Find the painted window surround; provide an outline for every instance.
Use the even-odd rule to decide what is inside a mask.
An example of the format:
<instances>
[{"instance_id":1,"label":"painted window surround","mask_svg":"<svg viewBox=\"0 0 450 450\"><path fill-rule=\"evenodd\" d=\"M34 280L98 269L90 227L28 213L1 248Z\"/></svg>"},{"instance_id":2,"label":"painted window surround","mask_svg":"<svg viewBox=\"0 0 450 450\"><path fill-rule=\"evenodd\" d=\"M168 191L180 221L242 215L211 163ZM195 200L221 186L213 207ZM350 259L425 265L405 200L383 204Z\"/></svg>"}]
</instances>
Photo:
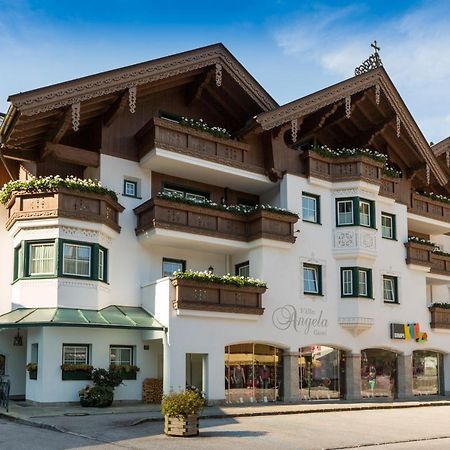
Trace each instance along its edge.
<instances>
[{"instance_id":1,"label":"painted window surround","mask_svg":"<svg viewBox=\"0 0 450 450\"><path fill-rule=\"evenodd\" d=\"M89 280L97 280L108 284L108 250L104 247L98 244L79 241L75 241L56 238L58 239L36 240L31 240L23 241L15 248L14 255L14 266L13 283L23 279L69 278ZM64 274L63 269L64 258L63 257L64 253L63 248L64 244L72 244L84 246L89 246L91 249L91 253L90 276ZM30 246L34 244L46 244L51 243L55 246L53 268L53 273L30 275ZM103 253L103 265L101 270L99 265L99 255L101 250ZM103 279L101 276L101 271L103 272Z\"/></svg>"},{"instance_id":2,"label":"painted window surround","mask_svg":"<svg viewBox=\"0 0 450 450\"><path fill-rule=\"evenodd\" d=\"M373 299L372 269L360 267L341 267L340 271L341 289L341 297L344 298L359 298L357 297ZM345 292L344 287L344 273L347 277L347 275L351 273L351 292ZM360 282L361 281L360 272L364 272L366 279L366 293L360 291Z\"/></svg>"},{"instance_id":3,"label":"painted window surround","mask_svg":"<svg viewBox=\"0 0 450 450\"><path fill-rule=\"evenodd\" d=\"M346 197L342 198L337 198L335 203L336 225L337 227L354 226L361 226L367 228L371 228L376 229L376 218L375 203L374 201L359 197ZM352 208L352 219L351 223L339 223L339 204L343 202L351 202ZM369 224L367 225L361 223L361 205L366 205L366 203L369 207Z\"/></svg>"}]
</instances>

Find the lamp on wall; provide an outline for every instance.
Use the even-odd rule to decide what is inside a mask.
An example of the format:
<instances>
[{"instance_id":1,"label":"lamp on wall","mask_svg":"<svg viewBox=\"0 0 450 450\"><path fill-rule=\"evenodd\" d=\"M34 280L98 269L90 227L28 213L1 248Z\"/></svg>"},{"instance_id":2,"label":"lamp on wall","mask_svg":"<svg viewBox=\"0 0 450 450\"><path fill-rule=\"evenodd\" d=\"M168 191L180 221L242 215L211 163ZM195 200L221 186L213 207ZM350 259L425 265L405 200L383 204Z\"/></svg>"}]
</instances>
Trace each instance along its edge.
<instances>
[{"instance_id":1,"label":"lamp on wall","mask_svg":"<svg viewBox=\"0 0 450 450\"><path fill-rule=\"evenodd\" d=\"M208 268L208 273L213 274L214 272L214 267L212 267L211 264Z\"/></svg>"},{"instance_id":2,"label":"lamp on wall","mask_svg":"<svg viewBox=\"0 0 450 450\"><path fill-rule=\"evenodd\" d=\"M21 335L20 334L19 329L17 329L17 334L14 338L13 343L14 346L22 346L23 344L23 340Z\"/></svg>"}]
</instances>

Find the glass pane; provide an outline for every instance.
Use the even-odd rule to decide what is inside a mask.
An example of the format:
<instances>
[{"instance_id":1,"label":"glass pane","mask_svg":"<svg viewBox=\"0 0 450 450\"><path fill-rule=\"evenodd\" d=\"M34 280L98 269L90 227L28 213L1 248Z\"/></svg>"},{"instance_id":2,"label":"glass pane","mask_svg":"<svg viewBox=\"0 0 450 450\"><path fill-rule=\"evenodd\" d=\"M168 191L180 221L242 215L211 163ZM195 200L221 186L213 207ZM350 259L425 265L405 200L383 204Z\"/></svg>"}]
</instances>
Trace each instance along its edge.
<instances>
[{"instance_id":1,"label":"glass pane","mask_svg":"<svg viewBox=\"0 0 450 450\"><path fill-rule=\"evenodd\" d=\"M63 364L88 364L88 346L63 346Z\"/></svg>"},{"instance_id":2,"label":"glass pane","mask_svg":"<svg viewBox=\"0 0 450 450\"><path fill-rule=\"evenodd\" d=\"M64 243L63 248L63 273L69 275L86 276L90 276L90 269L91 247L73 244Z\"/></svg>"},{"instance_id":3,"label":"glass pane","mask_svg":"<svg viewBox=\"0 0 450 450\"><path fill-rule=\"evenodd\" d=\"M32 244L30 247L30 275L50 274L54 273L54 243L48 243L46 244Z\"/></svg>"},{"instance_id":4,"label":"glass pane","mask_svg":"<svg viewBox=\"0 0 450 450\"><path fill-rule=\"evenodd\" d=\"M338 202L338 224L340 225L353 224L353 203L350 199L350 201L342 201Z\"/></svg>"},{"instance_id":5,"label":"glass pane","mask_svg":"<svg viewBox=\"0 0 450 450\"><path fill-rule=\"evenodd\" d=\"M317 273L317 269L308 267L304 267L304 292L318 293Z\"/></svg>"},{"instance_id":6,"label":"glass pane","mask_svg":"<svg viewBox=\"0 0 450 450\"><path fill-rule=\"evenodd\" d=\"M131 365L132 363L132 348L128 347L111 347L110 350L110 364L115 365Z\"/></svg>"},{"instance_id":7,"label":"glass pane","mask_svg":"<svg viewBox=\"0 0 450 450\"><path fill-rule=\"evenodd\" d=\"M440 379L439 354L435 352L427 351L413 351L413 395L435 395L439 394Z\"/></svg>"},{"instance_id":8,"label":"glass pane","mask_svg":"<svg viewBox=\"0 0 450 450\"><path fill-rule=\"evenodd\" d=\"M382 216L382 237L388 238L392 238L393 237L392 228L392 218L388 216Z\"/></svg>"},{"instance_id":9,"label":"glass pane","mask_svg":"<svg viewBox=\"0 0 450 450\"><path fill-rule=\"evenodd\" d=\"M238 274L239 276L248 277L250 276L249 271L249 265L243 265L245 266L240 266L238 269Z\"/></svg>"},{"instance_id":10,"label":"glass pane","mask_svg":"<svg viewBox=\"0 0 450 450\"><path fill-rule=\"evenodd\" d=\"M126 181L125 184L125 194L128 195L132 196L136 196L136 183L128 181Z\"/></svg>"},{"instance_id":11,"label":"glass pane","mask_svg":"<svg viewBox=\"0 0 450 450\"><path fill-rule=\"evenodd\" d=\"M365 271L360 270L359 273L359 294L362 295L368 295L367 284L367 272Z\"/></svg>"},{"instance_id":12,"label":"glass pane","mask_svg":"<svg viewBox=\"0 0 450 450\"><path fill-rule=\"evenodd\" d=\"M393 301L395 300L394 289L394 284L393 279L384 277L383 280L383 297L385 301Z\"/></svg>"},{"instance_id":13,"label":"glass pane","mask_svg":"<svg viewBox=\"0 0 450 450\"><path fill-rule=\"evenodd\" d=\"M317 203L316 199L311 197L306 196L302 196L302 210L303 220L314 222L317 222Z\"/></svg>"},{"instance_id":14,"label":"glass pane","mask_svg":"<svg viewBox=\"0 0 450 450\"><path fill-rule=\"evenodd\" d=\"M163 261L163 277L172 276L174 272L183 271L183 262L171 261Z\"/></svg>"},{"instance_id":15,"label":"glass pane","mask_svg":"<svg viewBox=\"0 0 450 450\"><path fill-rule=\"evenodd\" d=\"M352 274L353 276L352 270L344 270L343 273L343 294L345 295L349 295L353 294L353 279Z\"/></svg>"},{"instance_id":16,"label":"glass pane","mask_svg":"<svg viewBox=\"0 0 450 450\"><path fill-rule=\"evenodd\" d=\"M99 259L98 276L99 280L104 280L104 251L100 249L99 250Z\"/></svg>"},{"instance_id":17,"label":"glass pane","mask_svg":"<svg viewBox=\"0 0 450 450\"><path fill-rule=\"evenodd\" d=\"M394 397L396 390L396 381L397 355L390 351L375 349L366 349L361 352L361 393L363 397Z\"/></svg>"},{"instance_id":18,"label":"glass pane","mask_svg":"<svg viewBox=\"0 0 450 450\"><path fill-rule=\"evenodd\" d=\"M370 204L366 202L360 202L360 224L366 226L370 226Z\"/></svg>"}]
</instances>

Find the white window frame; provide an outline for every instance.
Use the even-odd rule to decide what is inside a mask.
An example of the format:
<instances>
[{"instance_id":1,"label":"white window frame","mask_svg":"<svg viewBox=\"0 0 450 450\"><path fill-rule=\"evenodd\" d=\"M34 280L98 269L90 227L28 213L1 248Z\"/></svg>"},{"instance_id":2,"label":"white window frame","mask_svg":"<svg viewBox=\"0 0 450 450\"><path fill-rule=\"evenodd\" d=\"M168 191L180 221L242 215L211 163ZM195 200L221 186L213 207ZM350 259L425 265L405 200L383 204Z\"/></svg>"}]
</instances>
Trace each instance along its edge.
<instances>
[{"instance_id":1,"label":"white window frame","mask_svg":"<svg viewBox=\"0 0 450 450\"><path fill-rule=\"evenodd\" d=\"M310 265L303 265L303 285L304 293L307 294L319 294L319 267L317 267ZM313 290L309 290L306 285L307 278L306 273L312 273L312 280L310 277L308 280L310 284L311 282L314 286L315 284L315 290L313 287Z\"/></svg>"},{"instance_id":2,"label":"white window frame","mask_svg":"<svg viewBox=\"0 0 450 450\"><path fill-rule=\"evenodd\" d=\"M249 277L250 275L250 265L248 262L247 264L239 265L238 264L237 271L238 272L237 275L240 276ZM240 272L242 271L246 272L244 273Z\"/></svg>"},{"instance_id":3,"label":"white window frame","mask_svg":"<svg viewBox=\"0 0 450 450\"><path fill-rule=\"evenodd\" d=\"M170 277L178 270L170 272L164 270L164 265L167 264L177 264L181 265L181 267L180 271L183 271L185 267L186 263L187 262L183 260L179 260L171 258L163 258L162 265L162 277Z\"/></svg>"},{"instance_id":4,"label":"white window frame","mask_svg":"<svg viewBox=\"0 0 450 450\"><path fill-rule=\"evenodd\" d=\"M55 273L55 242L47 243L29 243L29 272L30 276L51 275ZM45 258L39 259L37 258L33 259L33 250L39 247L45 247L52 248L52 253L51 258ZM44 261L52 261L52 270L47 272L43 272ZM34 266L33 261L37 261L42 271L36 272L32 271Z\"/></svg>"},{"instance_id":5,"label":"white window frame","mask_svg":"<svg viewBox=\"0 0 450 450\"><path fill-rule=\"evenodd\" d=\"M390 239L394 239L394 218L391 214L383 213L382 212L381 217L382 238ZM390 222L390 227L384 225L385 218L386 220L387 218ZM385 230L390 230L390 235L385 235Z\"/></svg>"},{"instance_id":6,"label":"white window frame","mask_svg":"<svg viewBox=\"0 0 450 450\"><path fill-rule=\"evenodd\" d=\"M206 201L207 200L205 196L203 195L195 194L190 192L186 192L185 194L185 198L196 202L202 203Z\"/></svg>"},{"instance_id":7,"label":"white window frame","mask_svg":"<svg viewBox=\"0 0 450 450\"><path fill-rule=\"evenodd\" d=\"M354 209L353 200L351 199L347 199L345 200L338 200L337 203L337 211L338 225L354 225ZM351 206L350 212L345 211L347 212L341 213L338 207L342 204L350 204ZM343 222L341 219L341 215L343 215L348 216L346 215L350 214L351 220L351 222Z\"/></svg>"},{"instance_id":8,"label":"white window frame","mask_svg":"<svg viewBox=\"0 0 450 450\"><path fill-rule=\"evenodd\" d=\"M371 225L371 206L370 202L364 200L360 200L359 203L359 212L360 224L361 226L370 227ZM363 207L367 205L367 213L363 212ZM363 219L367 220L367 223L364 223Z\"/></svg>"},{"instance_id":9,"label":"white window frame","mask_svg":"<svg viewBox=\"0 0 450 450\"><path fill-rule=\"evenodd\" d=\"M129 346L111 345L110 348L110 352L109 357L110 365L133 365L134 363L134 348L133 346ZM129 360L125 360L121 358L117 360L113 360L112 357L112 352L113 348L114 350L118 350L121 352L120 353L125 350L129 351L130 352L130 356Z\"/></svg>"},{"instance_id":10,"label":"white window frame","mask_svg":"<svg viewBox=\"0 0 450 450\"><path fill-rule=\"evenodd\" d=\"M383 286L383 298L384 302L391 303L397 303L397 295L395 287L395 282L394 277L391 276L383 275L382 280ZM392 298L386 298L386 292L391 292ZM386 289L385 286L385 282L388 282L390 285L390 289Z\"/></svg>"},{"instance_id":11,"label":"white window frame","mask_svg":"<svg viewBox=\"0 0 450 450\"><path fill-rule=\"evenodd\" d=\"M360 269L358 269L358 295L363 296L368 296L368 271Z\"/></svg>"},{"instance_id":12,"label":"white window frame","mask_svg":"<svg viewBox=\"0 0 450 450\"><path fill-rule=\"evenodd\" d=\"M124 182L124 195L132 197L137 197L138 195L138 182L133 180L125 179ZM132 192L129 191L129 187L132 187Z\"/></svg>"},{"instance_id":13,"label":"white window frame","mask_svg":"<svg viewBox=\"0 0 450 450\"><path fill-rule=\"evenodd\" d=\"M104 250L101 248L99 248L98 251L98 278L100 281L104 281L105 257L105 250Z\"/></svg>"},{"instance_id":14,"label":"white window frame","mask_svg":"<svg viewBox=\"0 0 450 450\"><path fill-rule=\"evenodd\" d=\"M318 201L317 197L303 193L302 196L302 218L303 220L308 222L317 223L318 221L318 216L317 211ZM313 213L313 219L311 219L305 215L305 210ZM311 202L311 200L314 204L314 208L313 209L309 208L307 204L304 203Z\"/></svg>"},{"instance_id":15,"label":"white window frame","mask_svg":"<svg viewBox=\"0 0 450 450\"><path fill-rule=\"evenodd\" d=\"M353 291L353 270L351 269L343 269L342 272L342 295L345 296L349 296L354 294ZM350 290L346 290L346 286L347 287L350 286Z\"/></svg>"},{"instance_id":16,"label":"white window frame","mask_svg":"<svg viewBox=\"0 0 450 450\"><path fill-rule=\"evenodd\" d=\"M82 364L86 365L89 364L89 359L90 355L89 346L88 344L63 344L62 353L62 364ZM66 353L69 349L71 354L72 353L75 355L70 360L66 359ZM86 354L84 360L77 359L77 356L82 354Z\"/></svg>"},{"instance_id":17,"label":"white window frame","mask_svg":"<svg viewBox=\"0 0 450 450\"><path fill-rule=\"evenodd\" d=\"M91 278L92 254L92 248L90 245L76 244L68 242L63 242L63 249L62 274L67 275L87 278ZM66 261L65 249L69 246L79 248L88 248L89 250L88 270L88 274L73 273L65 271L65 259ZM77 268L79 262L85 263L86 261L78 258L78 251L76 252L77 256L73 260L75 263L75 267Z\"/></svg>"}]
</instances>

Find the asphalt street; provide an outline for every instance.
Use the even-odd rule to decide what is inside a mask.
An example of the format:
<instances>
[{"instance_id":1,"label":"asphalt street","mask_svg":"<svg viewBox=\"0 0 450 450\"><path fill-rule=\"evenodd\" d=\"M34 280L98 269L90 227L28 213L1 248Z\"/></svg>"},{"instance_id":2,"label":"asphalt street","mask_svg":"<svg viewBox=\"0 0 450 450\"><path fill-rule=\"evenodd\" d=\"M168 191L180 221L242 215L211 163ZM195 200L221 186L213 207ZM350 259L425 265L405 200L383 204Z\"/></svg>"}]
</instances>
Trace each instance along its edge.
<instances>
[{"instance_id":1,"label":"asphalt street","mask_svg":"<svg viewBox=\"0 0 450 450\"><path fill-rule=\"evenodd\" d=\"M162 422L148 422L135 425L137 415L106 415L75 417L58 416L45 418L45 423L65 430L60 432L23 425L0 419L0 449L20 450L117 449L172 449L176 448L191 449L228 449L245 446L261 449L342 449L355 448L399 450L408 449L450 449L450 406L402 409L334 412L305 414L215 419L205 419L200 422L201 432L199 437L189 438L168 437L164 435Z\"/></svg>"}]
</instances>

